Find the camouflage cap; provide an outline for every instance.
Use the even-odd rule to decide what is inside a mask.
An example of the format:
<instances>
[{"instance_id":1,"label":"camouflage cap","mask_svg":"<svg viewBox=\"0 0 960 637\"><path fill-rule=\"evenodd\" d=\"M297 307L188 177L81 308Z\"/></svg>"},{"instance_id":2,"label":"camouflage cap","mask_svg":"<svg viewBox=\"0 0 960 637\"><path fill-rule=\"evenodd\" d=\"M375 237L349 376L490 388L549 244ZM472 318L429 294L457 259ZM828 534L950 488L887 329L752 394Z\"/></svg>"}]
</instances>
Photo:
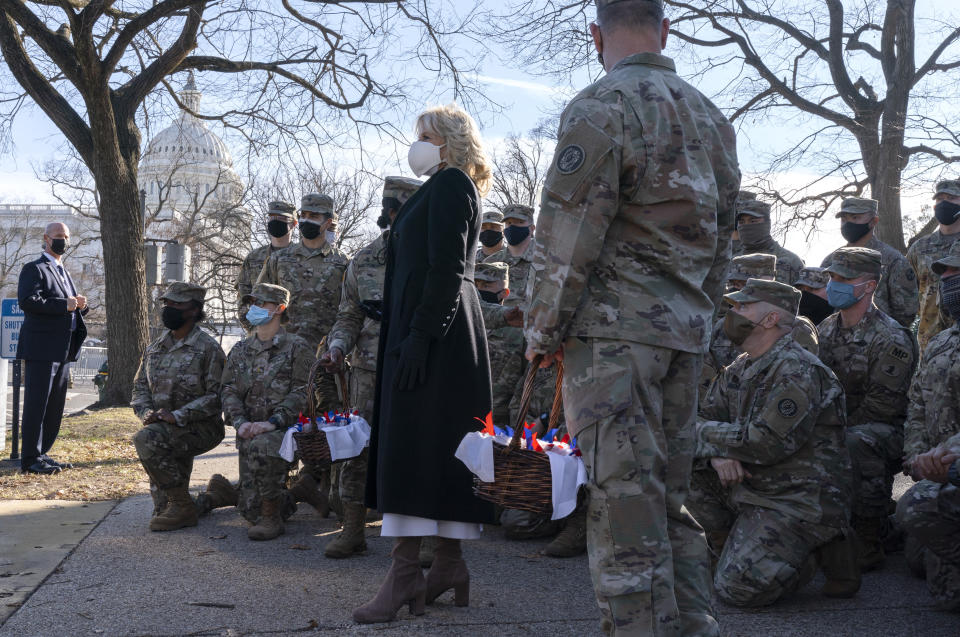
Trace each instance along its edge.
<instances>
[{"instance_id":1,"label":"camouflage cap","mask_svg":"<svg viewBox=\"0 0 960 637\"><path fill-rule=\"evenodd\" d=\"M727 278L728 280L745 281L751 278L774 278L777 259L775 255L767 254L750 254L748 255L741 255L734 258L731 263L731 268Z\"/></svg>"},{"instance_id":2,"label":"camouflage cap","mask_svg":"<svg viewBox=\"0 0 960 637\"><path fill-rule=\"evenodd\" d=\"M168 300L176 303L194 301L201 303L205 300L206 288L202 286L186 282L177 281L170 284L159 298L162 300Z\"/></svg>"},{"instance_id":3,"label":"camouflage cap","mask_svg":"<svg viewBox=\"0 0 960 637\"><path fill-rule=\"evenodd\" d=\"M746 215L768 219L770 218L771 210L770 204L755 199L749 200L742 200L738 199L736 207L736 215L746 214Z\"/></svg>"},{"instance_id":4,"label":"camouflage cap","mask_svg":"<svg viewBox=\"0 0 960 637\"><path fill-rule=\"evenodd\" d=\"M285 305L289 304L290 293L286 288L278 285L263 283L257 283L249 294L245 295L242 300L244 303L248 301L268 302Z\"/></svg>"},{"instance_id":5,"label":"camouflage cap","mask_svg":"<svg viewBox=\"0 0 960 637\"><path fill-rule=\"evenodd\" d=\"M956 197L960 197L960 180L944 180L937 183L935 191L934 198L941 193Z\"/></svg>"},{"instance_id":6,"label":"camouflage cap","mask_svg":"<svg viewBox=\"0 0 960 637\"><path fill-rule=\"evenodd\" d=\"M529 223L533 223L534 212L531 207L519 204L509 204L503 208L502 212L504 221L508 219L517 219Z\"/></svg>"},{"instance_id":7,"label":"camouflage cap","mask_svg":"<svg viewBox=\"0 0 960 637\"><path fill-rule=\"evenodd\" d=\"M297 214L296 207L292 204L288 202L280 200L269 202L268 206L267 215L274 215L283 216L296 221Z\"/></svg>"},{"instance_id":8,"label":"camouflage cap","mask_svg":"<svg viewBox=\"0 0 960 637\"><path fill-rule=\"evenodd\" d=\"M327 195L319 193L311 193L304 195L301 199L301 212L315 212L329 215L334 218L336 218L333 199Z\"/></svg>"},{"instance_id":9,"label":"camouflage cap","mask_svg":"<svg viewBox=\"0 0 960 637\"><path fill-rule=\"evenodd\" d=\"M829 265L824 268L825 272L835 274L843 278L852 279L858 278L864 275L870 275L879 278L881 274L882 261L880 252L869 248L857 247L842 247L833 252L829 257Z\"/></svg>"},{"instance_id":10,"label":"camouflage cap","mask_svg":"<svg viewBox=\"0 0 960 637\"><path fill-rule=\"evenodd\" d=\"M500 211L494 210L486 210L482 216L482 224L493 224L499 226L502 230L503 226L503 215Z\"/></svg>"},{"instance_id":11,"label":"camouflage cap","mask_svg":"<svg viewBox=\"0 0 960 637\"><path fill-rule=\"evenodd\" d=\"M931 269L938 275L942 275L946 268L949 267L960 268L960 241L954 241L950 248L947 255L932 264Z\"/></svg>"},{"instance_id":12,"label":"camouflage cap","mask_svg":"<svg viewBox=\"0 0 960 637\"><path fill-rule=\"evenodd\" d=\"M384 179L384 184L382 198L396 198L402 204L413 195L423 182L416 179L399 176L389 176Z\"/></svg>"},{"instance_id":13,"label":"camouflage cap","mask_svg":"<svg viewBox=\"0 0 960 637\"><path fill-rule=\"evenodd\" d=\"M800 272L799 278L792 284L795 286L804 285L814 289L821 289L825 287L830 279L829 274L821 267L808 266L803 268Z\"/></svg>"},{"instance_id":14,"label":"camouflage cap","mask_svg":"<svg viewBox=\"0 0 960 637\"><path fill-rule=\"evenodd\" d=\"M738 303L747 304L757 302L767 302L796 316L798 310L801 293L793 287L783 283L752 278L747 280L746 284L741 290L727 294L723 297L729 304Z\"/></svg>"},{"instance_id":15,"label":"camouflage cap","mask_svg":"<svg viewBox=\"0 0 960 637\"><path fill-rule=\"evenodd\" d=\"M849 197L842 200L840 210L834 217L839 218L844 214L859 214L870 213L874 215L878 215L878 201L873 199L853 197Z\"/></svg>"},{"instance_id":16,"label":"camouflage cap","mask_svg":"<svg viewBox=\"0 0 960 637\"><path fill-rule=\"evenodd\" d=\"M476 264L474 280L493 282L503 281L505 286L509 286L509 268L508 264L501 262L484 262Z\"/></svg>"}]
</instances>

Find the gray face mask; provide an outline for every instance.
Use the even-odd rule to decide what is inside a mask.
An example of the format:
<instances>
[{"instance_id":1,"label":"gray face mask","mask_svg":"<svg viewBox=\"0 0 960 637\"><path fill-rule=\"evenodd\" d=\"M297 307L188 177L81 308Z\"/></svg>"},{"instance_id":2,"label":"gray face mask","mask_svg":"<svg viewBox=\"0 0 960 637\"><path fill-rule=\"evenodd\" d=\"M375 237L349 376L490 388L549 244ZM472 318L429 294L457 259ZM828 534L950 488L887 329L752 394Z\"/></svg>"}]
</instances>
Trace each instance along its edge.
<instances>
[{"instance_id":1,"label":"gray face mask","mask_svg":"<svg viewBox=\"0 0 960 637\"><path fill-rule=\"evenodd\" d=\"M740 240L745 247L759 246L766 242L770 236L770 222L746 224L738 225L738 231Z\"/></svg>"}]
</instances>

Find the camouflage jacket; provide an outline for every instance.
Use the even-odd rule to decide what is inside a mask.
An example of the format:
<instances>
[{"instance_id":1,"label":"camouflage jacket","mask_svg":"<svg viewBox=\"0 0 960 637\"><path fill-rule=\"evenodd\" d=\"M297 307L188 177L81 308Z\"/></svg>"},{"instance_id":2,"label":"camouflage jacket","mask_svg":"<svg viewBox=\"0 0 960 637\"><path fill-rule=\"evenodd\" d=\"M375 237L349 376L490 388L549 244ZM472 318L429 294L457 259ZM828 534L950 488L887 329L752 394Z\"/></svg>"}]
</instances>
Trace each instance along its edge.
<instances>
[{"instance_id":1,"label":"camouflage jacket","mask_svg":"<svg viewBox=\"0 0 960 637\"><path fill-rule=\"evenodd\" d=\"M919 357L916 344L909 330L873 306L855 326L842 327L840 312L827 317L819 326L821 349L820 358L834 373L840 381L846 395L847 425L852 426L876 422L901 426L906 416L908 390Z\"/></svg>"},{"instance_id":2,"label":"camouflage jacket","mask_svg":"<svg viewBox=\"0 0 960 637\"><path fill-rule=\"evenodd\" d=\"M835 375L814 356L795 343L790 335L785 335L765 353L754 360L744 353L722 372L711 386L697 421L697 458L725 457L740 460L751 475L732 490L733 502L770 508L811 522L834 526L844 526L848 516L848 504L851 493L851 465L845 442L845 413L843 391Z\"/></svg>"},{"instance_id":3,"label":"camouflage jacket","mask_svg":"<svg viewBox=\"0 0 960 637\"><path fill-rule=\"evenodd\" d=\"M307 386L310 369L315 359L313 350L301 337L289 334L282 328L273 338L266 342L260 341L254 332L232 348L227 359L222 380L222 400L224 413L229 424L237 428L245 422L267 421L271 416L278 416L284 428L296 423L298 416L306 410Z\"/></svg>"},{"instance_id":4,"label":"camouflage jacket","mask_svg":"<svg viewBox=\"0 0 960 637\"><path fill-rule=\"evenodd\" d=\"M925 350L919 367L910 388L908 414L905 425L904 457L909 461L915 456L928 451L960 431L960 394L957 390L960 385L960 326L955 325L933 338Z\"/></svg>"},{"instance_id":5,"label":"camouflage jacket","mask_svg":"<svg viewBox=\"0 0 960 637\"><path fill-rule=\"evenodd\" d=\"M246 313L250 306L243 302L243 298L250 293L260 274L266 261L275 250L270 243L251 250L244 259L235 285L238 305L238 317L242 326L248 330L252 327L246 319Z\"/></svg>"},{"instance_id":6,"label":"camouflage jacket","mask_svg":"<svg viewBox=\"0 0 960 637\"><path fill-rule=\"evenodd\" d=\"M791 251L786 249L771 237L762 247L752 247L748 249L744 248L743 254L774 254L777 258L775 276L776 281L792 286L799 277L800 273L804 266L804 263L800 257Z\"/></svg>"},{"instance_id":7,"label":"camouflage jacket","mask_svg":"<svg viewBox=\"0 0 960 637\"><path fill-rule=\"evenodd\" d=\"M950 321L939 312L939 286L940 278L930 269L933 263L947 255L954 241L960 238L960 233L952 235L944 235L938 230L919 239L908 249L907 258L917 277L919 293L919 323L917 335L921 350L924 351L932 338L950 326Z\"/></svg>"},{"instance_id":8,"label":"camouflage jacket","mask_svg":"<svg viewBox=\"0 0 960 637\"><path fill-rule=\"evenodd\" d=\"M874 301L879 309L905 327L911 327L919 308L919 301L917 279L913 269L906 259L897 249L873 237L863 247L876 250L881 253L882 263L882 276L874 296ZM822 262L821 267L829 267L831 260L829 254Z\"/></svg>"},{"instance_id":9,"label":"camouflage jacket","mask_svg":"<svg viewBox=\"0 0 960 637\"><path fill-rule=\"evenodd\" d=\"M369 301L382 302L385 270L385 255L387 231L379 236L357 253L348 266L345 274L336 320L328 337L327 347L336 347L349 356L351 365L369 371L376 371L377 356L379 343L380 321L370 318L364 310L362 304Z\"/></svg>"},{"instance_id":10,"label":"camouflage jacket","mask_svg":"<svg viewBox=\"0 0 960 637\"><path fill-rule=\"evenodd\" d=\"M526 307L528 290L527 288L535 251L535 237L528 245L527 249L519 256L513 256L506 247L483 260L488 263L499 262L506 263L509 267L510 294L504 301L503 306L508 307L520 306L521 308Z\"/></svg>"},{"instance_id":11,"label":"camouflage jacket","mask_svg":"<svg viewBox=\"0 0 960 637\"><path fill-rule=\"evenodd\" d=\"M607 338L652 344L682 351L706 353L715 303L719 302L730 257L730 238L734 223L734 205L740 181L734 128L711 102L676 74L673 62L665 56L647 53L627 56L606 75L576 96L561 116L556 153L546 178L534 242L536 246L527 295L526 339L535 352L555 352L568 336Z\"/></svg>"},{"instance_id":12,"label":"camouflage jacket","mask_svg":"<svg viewBox=\"0 0 960 637\"><path fill-rule=\"evenodd\" d=\"M291 293L290 306L287 312L291 320L287 326L289 332L301 336L315 353L320 342L329 332L335 321L341 297L342 284L348 261L347 257L336 248L326 244L316 249L307 248L301 241L271 255L257 281L281 285Z\"/></svg>"},{"instance_id":13,"label":"camouflage jacket","mask_svg":"<svg viewBox=\"0 0 960 637\"><path fill-rule=\"evenodd\" d=\"M514 327L505 326L487 330L492 386L493 410L496 425L514 425L510 420L510 403L518 382L521 378L525 365L522 329Z\"/></svg>"},{"instance_id":14,"label":"camouflage jacket","mask_svg":"<svg viewBox=\"0 0 960 637\"><path fill-rule=\"evenodd\" d=\"M168 409L174 414L178 425L185 426L200 422L222 422L220 392L225 356L218 342L195 325L190 333L182 340L176 341L169 331L148 346L145 352L134 381L131 405L138 418L142 419L153 410Z\"/></svg>"}]
</instances>

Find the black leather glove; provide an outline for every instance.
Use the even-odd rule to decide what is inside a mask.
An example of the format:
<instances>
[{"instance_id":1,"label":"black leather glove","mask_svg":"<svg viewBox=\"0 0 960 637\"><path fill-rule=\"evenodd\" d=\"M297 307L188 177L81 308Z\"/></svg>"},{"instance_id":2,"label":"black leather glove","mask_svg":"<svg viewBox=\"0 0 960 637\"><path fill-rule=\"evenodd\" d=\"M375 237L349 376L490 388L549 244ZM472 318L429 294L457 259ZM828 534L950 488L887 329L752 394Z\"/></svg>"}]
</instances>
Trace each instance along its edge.
<instances>
[{"instance_id":1,"label":"black leather glove","mask_svg":"<svg viewBox=\"0 0 960 637\"><path fill-rule=\"evenodd\" d=\"M395 378L395 388L401 391L412 391L426 380L427 374L427 361L431 337L424 333L416 330L412 330L401 344L400 348L399 361Z\"/></svg>"},{"instance_id":2,"label":"black leather glove","mask_svg":"<svg viewBox=\"0 0 960 637\"><path fill-rule=\"evenodd\" d=\"M362 309L368 318L379 322L382 318L382 301L378 300L365 300L360 302L361 309Z\"/></svg>"}]
</instances>

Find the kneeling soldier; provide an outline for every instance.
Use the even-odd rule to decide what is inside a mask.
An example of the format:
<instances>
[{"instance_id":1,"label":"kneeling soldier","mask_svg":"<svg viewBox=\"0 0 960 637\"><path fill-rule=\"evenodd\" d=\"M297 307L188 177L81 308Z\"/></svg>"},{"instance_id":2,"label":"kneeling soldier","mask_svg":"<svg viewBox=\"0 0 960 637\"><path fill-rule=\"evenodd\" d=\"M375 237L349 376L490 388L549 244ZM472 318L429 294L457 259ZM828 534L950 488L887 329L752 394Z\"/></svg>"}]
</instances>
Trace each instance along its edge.
<instances>
[{"instance_id":1,"label":"kneeling soldier","mask_svg":"<svg viewBox=\"0 0 960 637\"><path fill-rule=\"evenodd\" d=\"M150 528L155 531L169 531L197 524L198 510L187 492L194 458L216 447L224 439L224 426L221 414L220 389L225 356L219 344L197 326L204 317L203 308L206 288L183 282L173 282L160 298L163 302L162 321L167 331L146 349L135 379L131 405L144 426L133 439L142 464L150 479L150 487L155 506Z\"/></svg>"},{"instance_id":2,"label":"kneeling soldier","mask_svg":"<svg viewBox=\"0 0 960 637\"><path fill-rule=\"evenodd\" d=\"M736 606L765 606L798 589L816 573L815 551L847 536L852 468L844 441L843 390L833 373L814 356L798 345L790 335L801 293L786 284L750 278L742 290L724 296L732 306L725 318L725 333L746 352L721 372L709 391L698 417L696 462L686 506L705 529L712 548L720 554L714 580L719 599ZM846 561L823 560L829 583L824 592L849 596L859 588L859 576L850 541L846 551L838 552Z\"/></svg>"},{"instance_id":3,"label":"kneeling soldier","mask_svg":"<svg viewBox=\"0 0 960 637\"><path fill-rule=\"evenodd\" d=\"M273 539L284 532L283 520L296 510L295 495L286 489L287 474L292 465L280 456L279 451L286 429L297 422L299 414L306 410L306 387L314 356L312 347L300 337L286 332L281 323L285 321L290 292L280 286L258 282L246 299L252 303L246 317L254 329L251 334L232 348L225 365L222 387L223 410L228 422L236 428L239 457L240 493L237 505L246 519L255 525L248 529L248 538L256 540ZM312 480L307 475L300 480Z\"/></svg>"}]
</instances>

